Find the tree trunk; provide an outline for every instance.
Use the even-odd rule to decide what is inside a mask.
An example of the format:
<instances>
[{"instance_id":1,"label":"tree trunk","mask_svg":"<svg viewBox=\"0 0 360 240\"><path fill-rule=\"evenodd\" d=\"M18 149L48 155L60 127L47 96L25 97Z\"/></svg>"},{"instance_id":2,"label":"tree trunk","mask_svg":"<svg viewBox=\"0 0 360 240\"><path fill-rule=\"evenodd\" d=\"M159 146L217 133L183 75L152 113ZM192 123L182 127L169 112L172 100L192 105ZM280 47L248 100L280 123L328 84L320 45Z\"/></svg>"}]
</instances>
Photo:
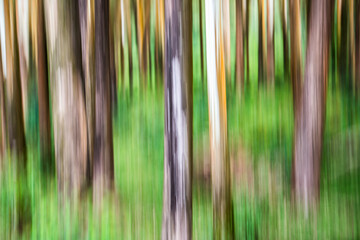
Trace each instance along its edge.
<instances>
[{"instance_id":1,"label":"tree trunk","mask_svg":"<svg viewBox=\"0 0 360 240\"><path fill-rule=\"evenodd\" d=\"M117 84L118 86L116 72L114 49L115 51L114 44L114 29L113 25L114 21L114 11L112 7L109 11L110 11L109 16L109 50L110 60L109 64L110 70L110 84L111 102L112 110L116 112L117 106Z\"/></svg>"},{"instance_id":2,"label":"tree trunk","mask_svg":"<svg viewBox=\"0 0 360 240\"><path fill-rule=\"evenodd\" d=\"M297 200L304 208L305 215L307 215L318 199L319 195L321 157L325 117L326 103L326 88L328 73L328 58L330 31L331 1L325 0L311 0L307 46L304 87L302 93L300 110L295 128L294 181L294 193Z\"/></svg>"},{"instance_id":3,"label":"tree trunk","mask_svg":"<svg viewBox=\"0 0 360 240\"><path fill-rule=\"evenodd\" d=\"M24 126L23 110L22 101L19 62L19 54L16 23L15 10L14 2L6 0L4 2L6 42L7 76L6 77L7 82L6 87L7 104L8 116L7 120L8 126L8 133L10 150L15 153L19 159L20 168L25 168L26 160L26 148Z\"/></svg>"},{"instance_id":4,"label":"tree trunk","mask_svg":"<svg viewBox=\"0 0 360 240\"><path fill-rule=\"evenodd\" d=\"M200 45L200 55L201 71L201 75L202 87L204 87L205 83L204 63L204 55L203 38L203 24L202 20L203 16L202 9L202 0L199 0L199 27Z\"/></svg>"},{"instance_id":5,"label":"tree trunk","mask_svg":"<svg viewBox=\"0 0 360 240\"><path fill-rule=\"evenodd\" d=\"M274 46L274 0L267 0L267 80L269 84L274 84L275 73L275 69Z\"/></svg>"},{"instance_id":6,"label":"tree trunk","mask_svg":"<svg viewBox=\"0 0 360 240\"><path fill-rule=\"evenodd\" d=\"M302 65L301 34L301 25L300 4L300 0L290 0L290 33L291 55L291 77L292 81L293 101L294 116L294 120L297 121L297 116L296 112L297 112L299 108L300 98L302 90Z\"/></svg>"},{"instance_id":7,"label":"tree trunk","mask_svg":"<svg viewBox=\"0 0 360 240\"><path fill-rule=\"evenodd\" d=\"M124 17L126 29L127 45L128 53L129 73L129 81L130 97L132 97L133 89L133 66L132 47L132 33L131 20L131 16L134 12L134 6L133 1L136 1L134 0L123 0L124 8L123 6L124 12ZM125 74L125 71L122 73Z\"/></svg>"},{"instance_id":8,"label":"tree trunk","mask_svg":"<svg viewBox=\"0 0 360 240\"><path fill-rule=\"evenodd\" d=\"M81 43L78 2L71 0L44 0L45 19L46 29L46 39L49 59L51 106L53 119L55 152L59 194L61 203L65 197L75 200L79 197L81 191L86 185L87 158L88 148L87 139L86 116L84 86L82 79L81 54Z\"/></svg>"},{"instance_id":9,"label":"tree trunk","mask_svg":"<svg viewBox=\"0 0 360 240\"><path fill-rule=\"evenodd\" d=\"M244 87L244 68L243 39L243 27L242 6L242 0L236 0L236 82L237 88L239 92L243 92L242 91Z\"/></svg>"},{"instance_id":10,"label":"tree trunk","mask_svg":"<svg viewBox=\"0 0 360 240\"><path fill-rule=\"evenodd\" d=\"M110 60L109 35L109 0L95 0L95 84L96 88L95 101L95 121L94 164L93 182L94 186L93 194L94 206L97 208L101 206L102 200L107 191L112 189L114 184L114 172L113 149L112 120L111 108L110 69L109 64Z\"/></svg>"},{"instance_id":11,"label":"tree trunk","mask_svg":"<svg viewBox=\"0 0 360 240\"><path fill-rule=\"evenodd\" d=\"M231 79L231 44L230 17L230 0L222 0L222 6L223 26L223 33L224 49L225 67L225 71L228 83Z\"/></svg>"},{"instance_id":12,"label":"tree trunk","mask_svg":"<svg viewBox=\"0 0 360 240\"><path fill-rule=\"evenodd\" d=\"M234 239L234 223L233 208L231 192L231 179L230 164L227 143L227 123L226 100L226 84L225 75L224 52L224 45L222 33L222 12L216 6L221 6L221 0L207 0L205 5L206 11L206 41L207 53L208 89L210 142L211 148L212 193L213 205L213 229L214 239Z\"/></svg>"},{"instance_id":13,"label":"tree trunk","mask_svg":"<svg viewBox=\"0 0 360 240\"><path fill-rule=\"evenodd\" d=\"M348 49L349 43L349 31L348 27L349 23L348 10L349 6L348 4L348 0L338 0L338 7L337 32L338 33L337 38L338 47L337 45L338 52L337 55L337 66L338 78L342 86L349 87L348 76L348 69L347 64L348 54L350 49Z\"/></svg>"},{"instance_id":14,"label":"tree trunk","mask_svg":"<svg viewBox=\"0 0 360 240\"><path fill-rule=\"evenodd\" d=\"M264 54L265 48L265 24L264 13L264 9L263 4L264 6L264 0L258 0L258 79L259 85L264 82L265 82L265 72L264 67L266 66L265 63L265 58Z\"/></svg>"},{"instance_id":15,"label":"tree trunk","mask_svg":"<svg viewBox=\"0 0 360 240\"><path fill-rule=\"evenodd\" d=\"M245 20L245 46L244 46L246 49L246 80L247 84L248 84L250 80L249 63L249 24L250 6L250 0L246 0Z\"/></svg>"},{"instance_id":16,"label":"tree trunk","mask_svg":"<svg viewBox=\"0 0 360 240\"><path fill-rule=\"evenodd\" d=\"M6 118L5 107L5 103L4 78L3 70L2 57L2 50L0 45L0 173L2 170L2 160L6 154L6 124L5 120Z\"/></svg>"},{"instance_id":17,"label":"tree trunk","mask_svg":"<svg viewBox=\"0 0 360 240\"><path fill-rule=\"evenodd\" d=\"M164 177L164 197L163 210L162 239L192 239L192 176L192 107L193 103L192 86L193 82L192 71L192 0L172 0L165 2L165 92L165 122Z\"/></svg>"},{"instance_id":18,"label":"tree trunk","mask_svg":"<svg viewBox=\"0 0 360 240\"><path fill-rule=\"evenodd\" d=\"M355 22L354 15L354 0L349 0L349 9L348 7L349 13L348 12L349 22L350 47L348 51L349 51L350 68L352 85L353 89L355 89L355 45L355 31L354 20Z\"/></svg>"},{"instance_id":19,"label":"tree trunk","mask_svg":"<svg viewBox=\"0 0 360 240\"><path fill-rule=\"evenodd\" d=\"M287 29L288 25L287 14L287 0L280 0L280 14L282 30L283 44L283 59L284 65L283 63L284 69L284 73L285 79L288 79L289 75L289 59L288 40L288 33ZM290 0L291 3L289 4L293 4L293 2L294 1Z\"/></svg>"},{"instance_id":20,"label":"tree trunk","mask_svg":"<svg viewBox=\"0 0 360 240\"><path fill-rule=\"evenodd\" d=\"M164 0L155 0L156 2L156 15L155 36L155 63L156 75L157 83L159 84L162 78L162 77L158 77L158 73L162 76L164 67L164 31L165 33L164 26L165 22L164 17Z\"/></svg>"},{"instance_id":21,"label":"tree trunk","mask_svg":"<svg viewBox=\"0 0 360 240\"><path fill-rule=\"evenodd\" d=\"M53 161L51 155L51 134L50 123L49 100L48 73L47 58L46 44L45 27L44 19L43 2L42 0L38 0L37 3L38 12L37 17L37 56L38 62L37 66L38 86L38 93L39 115L40 146L41 152L41 164L43 171L47 172L52 173L54 169Z\"/></svg>"}]
</instances>

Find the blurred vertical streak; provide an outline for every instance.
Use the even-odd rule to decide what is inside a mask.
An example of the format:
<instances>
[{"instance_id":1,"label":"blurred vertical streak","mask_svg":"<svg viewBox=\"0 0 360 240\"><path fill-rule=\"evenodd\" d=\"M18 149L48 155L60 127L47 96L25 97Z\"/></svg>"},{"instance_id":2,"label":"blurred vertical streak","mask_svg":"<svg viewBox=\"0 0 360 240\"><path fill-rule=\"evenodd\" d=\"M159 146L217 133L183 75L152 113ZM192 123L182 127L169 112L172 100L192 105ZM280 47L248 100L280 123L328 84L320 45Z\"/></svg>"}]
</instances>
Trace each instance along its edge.
<instances>
[{"instance_id":1,"label":"blurred vertical streak","mask_svg":"<svg viewBox=\"0 0 360 240\"><path fill-rule=\"evenodd\" d=\"M49 84L50 88L52 117L54 132L54 140L58 188L59 194L59 203L63 205L65 198L77 201L81 192L86 186L87 153L88 152L85 101L84 85L82 79L81 52L81 42L78 5L78 1L68 0L44 0L45 26L47 48L49 68Z\"/></svg>"},{"instance_id":2,"label":"blurred vertical streak","mask_svg":"<svg viewBox=\"0 0 360 240\"><path fill-rule=\"evenodd\" d=\"M245 8L243 7L243 15L245 18L244 22L243 20L244 36L244 41L243 45L245 49L246 47L246 79L247 85L249 82L249 60L249 26L250 8L250 4L251 4L250 0L243 0L243 6L245 5ZM245 10L245 14L244 12ZM245 25L244 23L245 21Z\"/></svg>"},{"instance_id":3,"label":"blurred vertical streak","mask_svg":"<svg viewBox=\"0 0 360 240\"><path fill-rule=\"evenodd\" d=\"M355 35L356 39L355 48L356 53L355 60L356 64L355 69L355 74L357 90L359 93L360 89L360 0L355 0L355 16L356 20L355 27Z\"/></svg>"},{"instance_id":4,"label":"blurred vertical streak","mask_svg":"<svg viewBox=\"0 0 360 240\"><path fill-rule=\"evenodd\" d=\"M5 111L5 101L4 80L3 67L1 55L2 55L2 48L0 44L0 175L2 170L3 159L6 154L6 124L5 120L6 116Z\"/></svg>"},{"instance_id":5,"label":"blurred vertical streak","mask_svg":"<svg viewBox=\"0 0 360 240\"><path fill-rule=\"evenodd\" d=\"M159 83L163 77L162 74L163 74L164 66L164 45L165 31L164 27L165 23L164 16L164 0L155 0L156 2L156 12L155 10L156 15L155 36L155 63L156 71L162 76L160 77L156 74L157 81L158 85Z\"/></svg>"},{"instance_id":6,"label":"blurred vertical streak","mask_svg":"<svg viewBox=\"0 0 360 240\"><path fill-rule=\"evenodd\" d=\"M243 27L243 19L242 12L243 14L242 8L243 4L243 0L236 0L236 81L237 89L241 94L244 88L244 58L243 39L244 39L243 32L244 34Z\"/></svg>"},{"instance_id":7,"label":"blurred vertical streak","mask_svg":"<svg viewBox=\"0 0 360 240\"><path fill-rule=\"evenodd\" d=\"M37 16L37 56L38 62L37 66L38 84L38 93L39 115L40 146L41 154L41 162L42 170L48 173L52 173L54 169L54 165L51 156L51 136L50 123L49 100L48 71L47 60L46 39L45 30L43 0L37 0L37 9L38 7Z\"/></svg>"},{"instance_id":8,"label":"blurred vertical streak","mask_svg":"<svg viewBox=\"0 0 360 240\"><path fill-rule=\"evenodd\" d=\"M295 131L294 166L294 192L297 202L302 206L306 216L309 216L309 212L315 207L319 197L320 191L320 175L321 157L323 141L326 104L326 91L328 72L329 43L331 28L331 11L334 0L312 0L310 10L307 46L304 84L299 111L298 120L296 120Z\"/></svg>"},{"instance_id":9,"label":"blurred vertical streak","mask_svg":"<svg viewBox=\"0 0 360 240\"><path fill-rule=\"evenodd\" d=\"M226 98L226 78L224 58L224 45L222 32L223 22L222 0L207 0L205 5L206 11L206 46L207 50L208 90L209 120L211 155L211 166L213 213L213 239L234 239L234 223L233 206L231 190L231 176L229 155L227 143L227 121Z\"/></svg>"},{"instance_id":10,"label":"blurred vertical streak","mask_svg":"<svg viewBox=\"0 0 360 240\"><path fill-rule=\"evenodd\" d=\"M287 1L289 0L279 0L280 2L280 15L282 31L283 45L283 56L284 76L286 80L287 80L289 76L289 59L288 40L288 18L287 20L288 14L288 10L287 5L288 7ZM292 2L292 0L289 1Z\"/></svg>"},{"instance_id":11,"label":"blurred vertical streak","mask_svg":"<svg viewBox=\"0 0 360 240\"><path fill-rule=\"evenodd\" d=\"M107 193L113 189L114 185L114 170L113 145L111 95L111 82L110 70L109 23L109 0L95 0L95 130L94 153L93 186L93 195L94 207L99 210L101 209L102 200Z\"/></svg>"},{"instance_id":12,"label":"blurred vertical streak","mask_svg":"<svg viewBox=\"0 0 360 240\"><path fill-rule=\"evenodd\" d=\"M222 26L223 32L224 52L224 56L225 72L228 84L231 80L231 38L230 23L231 25L230 16L230 0L222 0L222 7L221 5L223 20L223 28Z\"/></svg>"},{"instance_id":13,"label":"blurred vertical streak","mask_svg":"<svg viewBox=\"0 0 360 240\"><path fill-rule=\"evenodd\" d=\"M203 24L202 20L203 16L202 7L202 0L198 0L199 2L199 7L198 5L199 11L199 27L200 45L200 56L201 70L201 74L202 86L203 88L205 84L205 80L204 63L204 57L203 36Z\"/></svg>"},{"instance_id":14,"label":"blurred vertical streak","mask_svg":"<svg viewBox=\"0 0 360 240\"><path fill-rule=\"evenodd\" d=\"M260 87L260 84L265 82L265 77L266 79L265 72L265 45L265 26L264 5L264 1L266 0L258 0L258 82Z\"/></svg>"},{"instance_id":15,"label":"blurred vertical streak","mask_svg":"<svg viewBox=\"0 0 360 240\"><path fill-rule=\"evenodd\" d=\"M267 62L267 83L270 85L274 85L275 75L275 65L274 44L274 0L266 0L267 4L266 6L267 8Z\"/></svg>"},{"instance_id":16,"label":"blurred vertical streak","mask_svg":"<svg viewBox=\"0 0 360 240\"><path fill-rule=\"evenodd\" d=\"M192 135L193 125L192 121L193 117L193 105L192 48L192 0L169 0L165 2L165 84L164 88L165 94L165 113L164 164L164 191L162 233L162 239L192 239L192 160L193 148Z\"/></svg>"},{"instance_id":17,"label":"blurred vertical streak","mask_svg":"<svg viewBox=\"0 0 360 240\"><path fill-rule=\"evenodd\" d=\"M5 23L6 33L6 46L7 76L6 80L7 111L8 115L7 119L8 127L8 133L10 149L18 158L20 164L19 168L25 168L26 164L26 148L24 126L23 111L19 70L19 66L18 43L17 34L14 2L9 0L4 0L4 7Z\"/></svg>"}]
</instances>

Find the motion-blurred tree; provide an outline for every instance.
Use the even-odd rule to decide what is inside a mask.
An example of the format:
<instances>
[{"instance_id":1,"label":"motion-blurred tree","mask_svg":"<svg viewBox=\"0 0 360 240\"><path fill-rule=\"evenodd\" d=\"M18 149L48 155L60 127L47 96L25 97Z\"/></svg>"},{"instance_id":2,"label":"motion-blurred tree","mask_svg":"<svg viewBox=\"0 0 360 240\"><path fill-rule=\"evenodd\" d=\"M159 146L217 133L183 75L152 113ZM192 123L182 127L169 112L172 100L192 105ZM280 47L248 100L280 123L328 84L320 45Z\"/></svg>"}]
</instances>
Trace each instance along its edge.
<instances>
[{"instance_id":1,"label":"motion-blurred tree","mask_svg":"<svg viewBox=\"0 0 360 240\"><path fill-rule=\"evenodd\" d=\"M208 90L210 142L211 150L211 167L212 189L213 211L213 233L214 239L234 239L234 223L233 206L231 192L231 179L230 164L227 140L227 121L226 98L226 80L224 52L224 45L222 31L223 12L216 6L221 6L222 0L207 0L205 5L206 13L206 37Z\"/></svg>"},{"instance_id":2,"label":"motion-blurred tree","mask_svg":"<svg viewBox=\"0 0 360 240\"><path fill-rule=\"evenodd\" d=\"M192 0L172 0L165 2L165 93L165 126L164 130L165 134L164 153L164 195L163 208L162 239L192 239L192 155L193 151L192 133L193 105L192 48Z\"/></svg>"},{"instance_id":3,"label":"motion-blurred tree","mask_svg":"<svg viewBox=\"0 0 360 240\"><path fill-rule=\"evenodd\" d=\"M243 9L242 11L243 0L236 0L236 82L235 80L237 87L240 93L243 89L244 87L244 46L243 42L244 38L243 32L244 34L243 25Z\"/></svg>"}]
</instances>

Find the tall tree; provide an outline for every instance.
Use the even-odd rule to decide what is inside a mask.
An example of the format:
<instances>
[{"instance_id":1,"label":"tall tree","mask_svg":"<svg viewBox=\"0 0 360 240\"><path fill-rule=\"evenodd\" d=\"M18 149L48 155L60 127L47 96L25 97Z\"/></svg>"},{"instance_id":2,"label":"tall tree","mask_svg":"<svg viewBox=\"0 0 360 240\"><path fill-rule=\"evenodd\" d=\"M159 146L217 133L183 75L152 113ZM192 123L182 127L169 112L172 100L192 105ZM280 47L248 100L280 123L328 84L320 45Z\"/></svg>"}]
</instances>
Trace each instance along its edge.
<instances>
[{"instance_id":1,"label":"tall tree","mask_svg":"<svg viewBox=\"0 0 360 240\"><path fill-rule=\"evenodd\" d=\"M49 99L48 76L47 58L46 43L45 26L44 19L43 2L42 0L38 0L37 5L38 11L37 18L37 56L38 62L37 66L38 86L39 119L40 140L41 158L41 163L43 170L48 172L53 170L53 164L51 156L51 139L50 120Z\"/></svg>"},{"instance_id":2,"label":"tall tree","mask_svg":"<svg viewBox=\"0 0 360 240\"><path fill-rule=\"evenodd\" d=\"M200 44L200 54L201 72L201 78L203 86L204 86L205 79L204 66L204 56L203 31L203 21L202 4L202 0L199 0L199 26Z\"/></svg>"},{"instance_id":3,"label":"tall tree","mask_svg":"<svg viewBox=\"0 0 360 240\"><path fill-rule=\"evenodd\" d=\"M26 145L25 140L23 112L20 77L19 72L19 54L16 23L15 10L14 1L4 1L5 28L6 34L6 55L7 63L6 80L7 111L8 115L7 119L8 127L8 134L10 150L16 154L20 161L20 168L24 168L26 163Z\"/></svg>"},{"instance_id":4,"label":"tall tree","mask_svg":"<svg viewBox=\"0 0 360 240\"><path fill-rule=\"evenodd\" d=\"M288 30L287 32L288 25L288 21L287 17L288 15L288 11L287 6L288 8L287 0L280 0L280 15L282 31L283 43L283 57L284 75L287 80L289 76L289 59L288 40ZM293 4L293 2L294 1L290 0L290 4Z\"/></svg>"},{"instance_id":5,"label":"tall tree","mask_svg":"<svg viewBox=\"0 0 360 240\"><path fill-rule=\"evenodd\" d=\"M355 16L356 20L355 27L355 39L356 37L355 44L355 52L356 50L355 57L355 65L356 63L355 70L356 68L355 73L356 83L358 91L360 90L360 0L356 0L355 3Z\"/></svg>"},{"instance_id":6,"label":"tall tree","mask_svg":"<svg viewBox=\"0 0 360 240\"><path fill-rule=\"evenodd\" d=\"M164 197L163 210L162 239L191 239L192 233L192 141L192 107L193 103L192 90L192 84L193 80L192 75L192 0L172 0L165 2L165 84L164 88L165 92L165 122L164 177Z\"/></svg>"},{"instance_id":7,"label":"tall tree","mask_svg":"<svg viewBox=\"0 0 360 240\"><path fill-rule=\"evenodd\" d=\"M302 90L302 61L301 38L301 25L300 4L300 0L290 0L290 33L291 55L291 73L293 96L293 100L294 118L296 122L297 120L296 113L299 108L300 98Z\"/></svg>"},{"instance_id":8,"label":"tall tree","mask_svg":"<svg viewBox=\"0 0 360 240\"><path fill-rule=\"evenodd\" d=\"M228 83L231 79L231 33L230 28L231 24L230 20L230 0L222 0L222 5L221 5L223 20L223 33L224 49L225 67L225 71ZM232 1L231 1L232 4L234 2Z\"/></svg>"},{"instance_id":9,"label":"tall tree","mask_svg":"<svg viewBox=\"0 0 360 240\"><path fill-rule=\"evenodd\" d=\"M157 72L156 73L159 73L162 75L163 71L164 61L164 45L165 31L164 27L165 23L164 17L165 19L164 6L164 0L155 0L156 4L156 13L155 36L155 67ZM162 80L161 79L161 77L158 77L157 74L156 75L156 79ZM156 82L159 83L159 81Z\"/></svg>"},{"instance_id":10,"label":"tall tree","mask_svg":"<svg viewBox=\"0 0 360 240\"><path fill-rule=\"evenodd\" d=\"M206 36L208 84L209 120L211 155L212 190L213 210L213 229L214 239L234 239L234 223L233 208L231 192L231 187L230 164L227 143L227 122L226 99L226 84L225 75L224 52L224 45L222 33L222 23L223 19L222 12L217 6L221 6L222 0L207 0L205 5L206 11Z\"/></svg>"},{"instance_id":11,"label":"tall tree","mask_svg":"<svg viewBox=\"0 0 360 240\"><path fill-rule=\"evenodd\" d=\"M245 10L245 14L243 14L245 17L245 27L243 23L244 33L244 39L245 37L244 43L244 47L246 50L246 80L248 84L249 82L249 44L249 25L250 7L250 0L246 0L245 3L245 8L242 9Z\"/></svg>"},{"instance_id":12,"label":"tall tree","mask_svg":"<svg viewBox=\"0 0 360 240\"><path fill-rule=\"evenodd\" d=\"M272 84L274 83L275 73L275 65L274 44L274 0L267 0L267 29L267 61L266 59L267 65L267 79L268 83Z\"/></svg>"},{"instance_id":13,"label":"tall tree","mask_svg":"<svg viewBox=\"0 0 360 240\"><path fill-rule=\"evenodd\" d=\"M5 118L6 120L5 107L5 100L4 81L3 67L2 60L2 50L0 45L0 171L1 173L2 165L2 160L5 155L6 147L6 125Z\"/></svg>"},{"instance_id":14,"label":"tall tree","mask_svg":"<svg viewBox=\"0 0 360 240\"><path fill-rule=\"evenodd\" d=\"M265 51L266 47L265 40L265 28L264 7L264 1L266 0L258 0L258 80L259 84L264 82L266 77L265 74L265 66L266 68L265 59Z\"/></svg>"},{"instance_id":15,"label":"tall tree","mask_svg":"<svg viewBox=\"0 0 360 240\"><path fill-rule=\"evenodd\" d=\"M93 162L94 150L95 108L95 72L94 68L95 64L95 51L94 44L95 38L94 31L94 0L79 0L78 3L79 13L79 17L81 40L82 61L82 65L85 89L85 102L87 126L88 148L88 160L87 175L89 181L91 178L92 168Z\"/></svg>"},{"instance_id":16,"label":"tall tree","mask_svg":"<svg viewBox=\"0 0 360 240\"><path fill-rule=\"evenodd\" d=\"M94 186L93 191L93 197L96 207L100 207L103 198L107 191L112 190L114 183L114 172L113 149L113 145L111 103L111 80L109 62L110 62L109 33L109 0L95 0L95 87L96 91L95 98L95 124L94 159L93 182Z\"/></svg>"},{"instance_id":17,"label":"tall tree","mask_svg":"<svg viewBox=\"0 0 360 240\"><path fill-rule=\"evenodd\" d=\"M297 200L304 208L305 214L308 214L310 209L316 202L319 196L321 156L323 139L325 117L326 101L326 88L328 73L328 57L329 47L331 11L333 1L323 0L313 0L310 7L309 18L305 73L305 77L298 118L296 122L295 131L294 176L294 193Z\"/></svg>"},{"instance_id":18,"label":"tall tree","mask_svg":"<svg viewBox=\"0 0 360 240\"><path fill-rule=\"evenodd\" d=\"M244 31L243 28L243 21L242 10L243 0L236 0L236 84L239 91L240 92L244 87L244 61L243 36Z\"/></svg>"},{"instance_id":19,"label":"tall tree","mask_svg":"<svg viewBox=\"0 0 360 240\"><path fill-rule=\"evenodd\" d=\"M65 196L75 200L80 195L81 191L86 185L87 154L88 150L87 137L84 83L82 79L80 26L79 19L78 2L71 0L44 0L45 19L49 69L51 102L52 116L54 132L54 140L58 188L61 202Z\"/></svg>"}]
</instances>

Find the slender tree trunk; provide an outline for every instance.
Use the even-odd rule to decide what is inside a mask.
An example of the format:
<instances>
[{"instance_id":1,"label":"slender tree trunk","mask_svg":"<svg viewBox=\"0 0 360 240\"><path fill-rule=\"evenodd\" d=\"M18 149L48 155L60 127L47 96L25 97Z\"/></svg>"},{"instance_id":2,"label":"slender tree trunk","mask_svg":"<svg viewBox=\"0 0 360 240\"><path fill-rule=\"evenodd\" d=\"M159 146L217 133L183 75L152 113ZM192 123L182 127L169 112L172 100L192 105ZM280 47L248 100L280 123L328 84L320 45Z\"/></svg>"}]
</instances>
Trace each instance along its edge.
<instances>
[{"instance_id":1,"label":"slender tree trunk","mask_svg":"<svg viewBox=\"0 0 360 240\"><path fill-rule=\"evenodd\" d=\"M199 26L200 44L200 56L201 70L201 74L202 86L206 85L205 84L205 80L204 65L204 55L203 38L203 24L202 20L203 16L202 11L202 0L199 0Z\"/></svg>"},{"instance_id":2,"label":"slender tree trunk","mask_svg":"<svg viewBox=\"0 0 360 240\"><path fill-rule=\"evenodd\" d=\"M212 185L213 213L213 229L214 239L234 239L234 223L233 208L231 192L231 179L230 164L227 143L227 122L226 99L226 85L225 74L224 51L224 45L222 33L222 11L215 6L221 6L221 0L207 0L205 5L206 11L206 35L208 83L209 121L211 153Z\"/></svg>"},{"instance_id":3,"label":"slender tree trunk","mask_svg":"<svg viewBox=\"0 0 360 240\"><path fill-rule=\"evenodd\" d=\"M126 29L127 45L128 53L129 73L129 83L130 97L132 97L133 91L133 66L132 47L132 33L131 20L131 16L134 12L134 6L133 1L136 1L134 0L122 0L124 5L124 17ZM125 70L122 75L125 76Z\"/></svg>"},{"instance_id":4,"label":"slender tree trunk","mask_svg":"<svg viewBox=\"0 0 360 240\"><path fill-rule=\"evenodd\" d=\"M165 77L165 122L164 177L164 197L163 210L162 239L192 239L192 140L192 110L193 103L192 86L193 82L192 71L192 0L172 0L165 2Z\"/></svg>"},{"instance_id":5,"label":"slender tree trunk","mask_svg":"<svg viewBox=\"0 0 360 240\"><path fill-rule=\"evenodd\" d=\"M300 0L290 0L290 33L291 55L291 77L292 81L293 101L294 116L294 120L297 121L297 116L296 112L297 112L299 108L300 98L302 90L302 65L301 34L301 25L300 4Z\"/></svg>"},{"instance_id":6,"label":"slender tree trunk","mask_svg":"<svg viewBox=\"0 0 360 240\"><path fill-rule=\"evenodd\" d=\"M116 9L114 18L115 20L114 25L115 25L114 29L115 57L115 62L116 76L121 79L121 87L122 95L126 94L125 93L124 64L124 50L122 38L123 23L122 20L122 0L116 1L115 8ZM120 67L119 69L119 65L121 65ZM123 73L122 75L119 73Z\"/></svg>"},{"instance_id":7,"label":"slender tree trunk","mask_svg":"<svg viewBox=\"0 0 360 240\"><path fill-rule=\"evenodd\" d=\"M329 41L331 28L330 24L331 8L332 1L326 0L312 0L310 10L308 36L306 58L304 87L302 93L300 110L295 128L294 181L294 193L297 200L304 208L306 216L319 197L321 156L323 139L326 103L326 88L328 73L328 63Z\"/></svg>"},{"instance_id":8,"label":"slender tree trunk","mask_svg":"<svg viewBox=\"0 0 360 240\"><path fill-rule=\"evenodd\" d=\"M54 141L58 187L61 205L65 196L71 200L76 200L79 196L82 190L86 185L87 158L88 154L87 132L84 85L82 73L81 42L81 32L80 30L78 2L71 0L44 0L46 35L50 76L50 86L52 117L54 132Z\"/></svg>"},{"instance_id":9,"label":"slender tree trunk","mask_svg":"<svg viewBox=\"0 0 360 240\"><path fill-rule=\"evenodd\" d=\"M110 67L110 84L111 102L112 110L116 112L117 106L117 86L118 86L116 73L115 58L115 54L114 49L115 51L114 44L114 29L113 25L114 21L114 9L113 11L111 7L109 14L109 47L110 63L109 61Z\"/></svg>"},{"instance_id":10,"label":"slender tree trunk","mask_svg":"<svg viewBox=\"0 0 360 240\"><path fill-rule=\"evenodd\" d=\"M354 13L355 9L354 8L354 0L349 0L349 9L348 7L349 13L348 12L349 20L349 27L350 47L349 51L350 67L351 77L352 85L355 89L355 51L355 28L354 23L355 25Z\"/></svg>"},{"instance_id":11,"label":"slender tree trunk","mask_svg":"<svg viewBox=\"0 0 360 240\"><path fill-rule=\"evenodd\" d=\"M338 27L337 44L338 42L337 50L338 48L337 61L338 78L342 86L349 86L349 82L347 81L348 77L347 73L348 73L347 63L348 55L350 49L348 49L349 43L349 31L348 27L349 23L348 11L349 5L348 0L338 0L338 19L337 23Z\"/></svg>"},{"instance_id":12,"label":"slender tree trunk","mask_svg":"<svg viewBox=\"0 0 360 240\"><path fill-rule=\"evenodd\" d=\"M267 0L267 80L269 84L273 84L275 79L275 66L274 45L274 0Z\"/></svg>"},{"instance_id":13,"label":"slender tree trunk","mask_svg":"<svg viewBox=\"0 0 360 240\"><path fill-rule=\"evenodd\" d=\"M229 82L231 81L231 41L230 20L230 0L222 0L222 6L223 26L223 33L224 49L225 67L225 71L228 83Z\"/></svg>"},{"instance_id":14,"label":"slender tree trunk","mask_svg":"<svg viewBox=\"0 0 360 240\"><path fill-rule=\"evenodd\" d=\"M242 6L242 1L244 0L237 0L236 3L236 82L237 88L241 93L244 87L244 62L243 33L243 27Z\"/></svg>"},{"instance_id":15,"label":"slender tree trunk","mask_svg":"<svg viewBox=\"0 0 360 240\"><path fill-rule=\"evenodd\" d=\"M37 51L38 49L37 56L38 62L37 66L38 86L39 119L40 141L41 157L41 161L42 169L47 172L52 173L54 169L53 161L51 155L51 134L50 123L49 100L48 73L47 60L46 40L45 29L44 17L43 2L42 0L38 0L37 5L38 10L37 19Z\"/></svg>"},{"instance_id":16,"label":"slender tree trunk","mask_svg":"<svg viewBox=\"0 0 360 240\"><path fill-rule=\"evenodd\" d=\"M250 80L249 63L249 24L250 6L250 0L246 0L245 20L245 36L244 47L246 50L246 81L248 85Z\"/></svg>"},{"instance_id":17,"label":"slender tree trunk","mask_svg":"<svg viewBox=\"0 0 360 240\"><path fill-rule=\"evenodd\" d=\"M264 41L265 35L265 26L264 11L263 7L264 3L264 0L258 0L258 50L258 79L259 85L264 82L265 82L265 69L264 71L265 63L265 58L264 54L265 48L265 39Z\"/></svg>"},{"instance_id":18,"label":"slender tree trunk","mask_svg":"<svg viewBox=\"0 0 360 240\"><path fill-rule=\"evenodd\" d=\"M164 0L155 0L156 2L156 10L155 41L155 59L156 75L157 83L159 84L162 78L162 77L158 77L158 72L162 76L164 67L164 33L165 31L164 26L165 22L164 17Z\"/></svg>"},{"instance_id":19,"label":"slender tree trunk","mask_svg":"<svg viewBox=\"0 0 360 240\"><path fill-rule=\"evenodd\" d=\"M287 0L280 0L280 14L282 30L283 44L283 51L284 73L285 79L288 79L289 75L289 59L288 40L288 33L287 29L288 25L287 14L288 10L287 9ZM292 2L294 1L290 0L291 3L289 4L293 4Z\"/></svg>"},{"instance_id":20,"label":"slender tree trunk","mask_svg":"<svg viewBox=\"0 0 360 240\"><path fill-rule=\"evenodd\" d=\"M8 131L9 143L11 151L16 153L17 157L19 158L20 168L24 168L26 163L26 145L25 140L23 111L21 89L19 63L18 44L16 23L14 2L12 1L5 0L4 4L6 43L7 74L6 78L7 80L6 89L8 116L7 120L8 124Z\"/></svg>"},{"instance_id":21,"label":"slender tree trunk","mask_svg":"<svg viewBox=\"0 0 360 240\"><path fill-rule=\"evenodd\" d=\"M2 170L2 160L3 158L6 154L6 124L5 120L6 118L5 107L5 103L4 78L3 70L2 57L2 50L0 45L0 173Z\"/></svg>"},{"instance_id":22,"label":"slender tree trunk","mask_svg":"<svg viewBox=\"0 0 360 240\"><path fill-rule=\"evenodd\" d=\"M96 88L95 101L95 120L94 165L93 182L94 186L93 193L94 204L97 208L101 206L102 200L107 191L112 189L114 184L114 172L113 149L112 120L111 108L110 69L109 64L110 60L109 35L109 0L95 0L95 84Z\"/></svg>"}]
</instances>

